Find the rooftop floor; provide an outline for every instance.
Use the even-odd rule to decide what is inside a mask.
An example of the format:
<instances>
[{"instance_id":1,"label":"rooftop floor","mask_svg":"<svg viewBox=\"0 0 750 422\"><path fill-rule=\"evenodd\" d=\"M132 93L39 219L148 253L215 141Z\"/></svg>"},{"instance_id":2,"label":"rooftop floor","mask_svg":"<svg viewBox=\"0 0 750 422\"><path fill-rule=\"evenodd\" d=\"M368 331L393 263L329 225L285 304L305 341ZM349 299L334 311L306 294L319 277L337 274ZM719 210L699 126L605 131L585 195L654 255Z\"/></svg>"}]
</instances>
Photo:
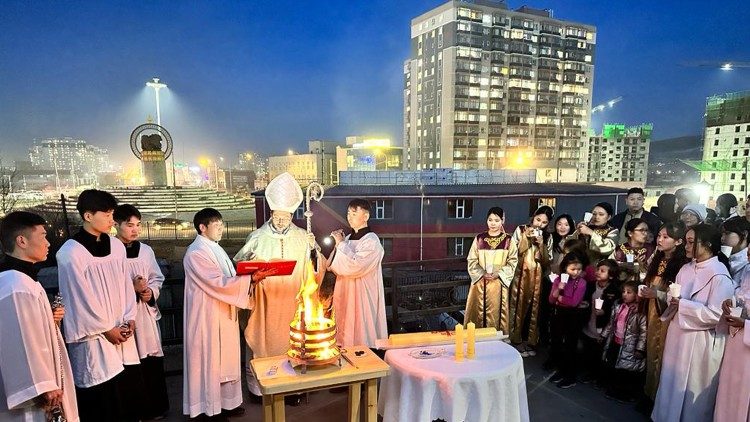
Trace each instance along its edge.
<instances>
[{"instance_id":1,"label":"rooftop floor","mask_svg":"<svg viewBox=\"0 0 750 422\"><path fill-rule=\"evenodd\" d=\"M538 356L524 359L524 366L527 382L527 391L530 416L532 421L560 420L565 421L583 420L592 421L648 421L647 417L637 411L634 404L625 404L606 398L603 391L595 389L593 385L580 383L574 387L564 390L547 381L550 375L541 368L546 354L541 350ZM347 406L347 397L346 393L334 394L327 390L310 393L309 402L297 407L286 406L286 417L288 422L333 422L346 420ZM171 421L183 421L189 419L181 415L182 401L182 376L169 376L167 381L172 409L166 420ZM232 418L231 421L262 421L262 405L250 403L245 390L246 399L242 406L246 409L244 416Z\"/></svg>"}]
</instances>

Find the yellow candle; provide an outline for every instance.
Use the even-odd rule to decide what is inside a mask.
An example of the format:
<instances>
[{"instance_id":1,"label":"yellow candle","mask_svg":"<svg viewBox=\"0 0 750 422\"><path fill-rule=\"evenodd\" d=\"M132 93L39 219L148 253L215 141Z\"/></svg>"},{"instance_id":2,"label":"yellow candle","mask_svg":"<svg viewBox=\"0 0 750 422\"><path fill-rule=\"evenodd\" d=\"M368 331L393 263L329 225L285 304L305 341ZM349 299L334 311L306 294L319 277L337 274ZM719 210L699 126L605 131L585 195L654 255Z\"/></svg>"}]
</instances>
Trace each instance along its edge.
<instances>
[{"instance_id":1,"label":"yellow candle","mask_svg":"<svg viewBox=\"0 0 750 422\"><path fill-rule=\"evenodd\" d=\"M467 325L467 358L471 359L475 358L475 346L476 334L475 323L469 322Z\"/></svg>"},{"instance_id":2,"label":"yellow candle","mask_svg":"<svg viewBox=\"0 0 750 422\"><path fill-rule=\"evenodd\" d=\"M462 361L464 357L464 347L463 343L464 337L464 328L462 324L458 324L455 328L455 357L456 361Z\"/></svg>"}]
</instances>

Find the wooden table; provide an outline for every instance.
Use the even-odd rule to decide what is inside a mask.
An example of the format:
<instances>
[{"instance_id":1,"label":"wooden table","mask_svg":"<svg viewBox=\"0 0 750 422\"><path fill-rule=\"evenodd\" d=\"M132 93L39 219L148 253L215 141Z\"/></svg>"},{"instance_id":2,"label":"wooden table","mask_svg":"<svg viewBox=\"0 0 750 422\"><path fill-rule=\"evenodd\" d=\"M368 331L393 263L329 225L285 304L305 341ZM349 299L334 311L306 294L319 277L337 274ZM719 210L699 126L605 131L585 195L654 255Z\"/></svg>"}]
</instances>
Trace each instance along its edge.
<instances>
[{"instance_id":1,"label":"wooden table","mask_svg":"<svg viewBox=\"0 0 750 422\"><path fill-rule=\"evenodd\" d=\"M251 365L258 381L263 398L263 422L285 422L284 396L340 386L349 386L348 407L348 421L359 422L362 382L366 385L366 422L377 422L377 380L387 375L390 367L366 346L354 346L342 350L341 366L333 365L318 367L308 367L305 374L293 368L285 355L253 359Z\"/></svg>"}]
</instances>

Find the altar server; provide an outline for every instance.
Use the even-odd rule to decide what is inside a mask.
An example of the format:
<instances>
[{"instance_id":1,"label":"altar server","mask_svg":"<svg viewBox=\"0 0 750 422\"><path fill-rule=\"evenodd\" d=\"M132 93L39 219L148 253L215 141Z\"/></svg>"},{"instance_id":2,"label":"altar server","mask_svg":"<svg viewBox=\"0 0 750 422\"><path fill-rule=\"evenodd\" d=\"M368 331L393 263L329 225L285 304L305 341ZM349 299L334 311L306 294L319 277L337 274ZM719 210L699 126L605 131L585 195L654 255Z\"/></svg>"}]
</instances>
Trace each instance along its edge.
<instances>
[{"instance_id":1,"label":"altar server","mask_svg":"<svg viewBox=\"0 0 750 422\"><path fill-rule=\"evenodd\" d=\"M370 202L363 199L354 199L349 204L347 210L347 220L353 232L345 237L342 229L332 233L336 246L329 258L330 270L337 275L334 291L333 308L337 323L337 343L346 347L364 344L371 348L375 348L376 339L386 339L388 335L385 308L384 290L381 264L384 254L384 250L377 235L368 226L370 211Z\"/></svg>"},{"instance_id":2,"label":"altar server","mask_svg":"<svg viewBox=\"0 0 750 422\"><path fill-rule=\"evenodd\" d=\"M63 339L58 326L64 314L64 308L60 307L53 312L44 288L36 281L37 271L34 264L46 260L49 247L46 237L45 220L36 214L20 211L7 214L0 225L0 242L6 255L0 267L0 420L10 422L19 421L45 421L54 413L62 414L70 422L79 421L72 371Z\"/></svg>"},{"instance_id":3,"label":"altar server","mask_svg":"<svg viewBox=\"0 0 750 422\"><path fill-rule=\"evenodd\" d=\"M78 196L77 209L83 221L83 226L72 238L65 242L57 254L60 292L66 303L66 317L63 321L65 336L71 360L76 387L81 420L134 420L138 418L133 405L140 397L140 362L135 342L131 337L136 328L135 321L136 309L133 285L125 268L126 253L122 242L108 235L114 223L113 212L117 205L116 199L108 192L93 189L84 191Z\"/></svg>"},{"instance_id":4,"label":"altar server","mask_svg":"<svg viewBox=\"0 0 750 422\"><path fill-rule=\"evenodd\" d=\"M141 228L141 214L135 207L129 204L118 205L114 213L114 219L116 223L117 237L126 247L126 267L136 293L136 327L135 338L141 365L141 372L143 379L143 402L136 404L140 416L147 419L164 416L169 408L164 371L164 355L161 344L161 337L158 321L162 317L156 302L159 296L164 277L158 265L153 249L138 240Z\"/></svg>"},{"instance_id":5,"label":"altar server","mask_svg":"<svg viewBox=\"0 0 750 422\"><path fill-rule=\"evenodd\" d=\"M245 412L242 407L240 341L237 308L248 309L252 302L253 287L252 276L237 276L232 261L218 243L222 237L224 227L221 214L213 208L206 208L195 214L194 225L198 234L187 250L183 261L185 274L184 306L183 413L193 418L203 414L210 417L218 414L237 415Z\"/></svg>"},{"instance_id":6,"label":"altar server","mask_svg":"<svg viewBox=\"0 0 750 422\"><path fill-rule=\"evenodd\" d=\"M293 274L285 276L258 272L254 273L255 280L263 282L257 284L252 305L252 310L244 334L252 358L264 357L285 354L289 347L289 325L294 318L298 302L297 295L305 278L306 262L310 257L310 245L317 246L305 230L295 225L292 221L293 215L299 207L303 199L303 193L298 183L291 174L285 172L274 178L268 185L265 191L265 197L271 211L271 219L249 235L244 246L234 257L234 261L283 259L297 261ZM262 395L249 364L246 368L248 388L256 396ZM320 259L318 267L322 277L323 264ZM298 404L296 398L292 404Z\"/></svg>"}]
</instances>

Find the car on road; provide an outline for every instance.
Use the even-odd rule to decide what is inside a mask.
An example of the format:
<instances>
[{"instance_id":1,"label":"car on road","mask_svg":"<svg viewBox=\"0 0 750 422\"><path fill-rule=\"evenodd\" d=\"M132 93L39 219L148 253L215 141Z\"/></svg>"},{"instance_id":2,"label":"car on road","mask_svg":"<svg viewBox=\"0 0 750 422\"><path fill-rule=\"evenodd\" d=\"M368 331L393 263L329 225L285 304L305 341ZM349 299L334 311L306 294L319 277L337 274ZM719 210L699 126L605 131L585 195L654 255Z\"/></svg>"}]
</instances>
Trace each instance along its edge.
<instances>
[{"instance_id":1,"label":"car on road","mask_svg":"<svg viewBox=\"0 0 750 422\"><path fill-rule=\"evenodd\" d=\"M151 222L151 227L157 230L165 229L186 230L190 230L192 227L191 223L183 220L172 218L167 217L163 218L158 218Z\"/></svg>"}]
</instances>

